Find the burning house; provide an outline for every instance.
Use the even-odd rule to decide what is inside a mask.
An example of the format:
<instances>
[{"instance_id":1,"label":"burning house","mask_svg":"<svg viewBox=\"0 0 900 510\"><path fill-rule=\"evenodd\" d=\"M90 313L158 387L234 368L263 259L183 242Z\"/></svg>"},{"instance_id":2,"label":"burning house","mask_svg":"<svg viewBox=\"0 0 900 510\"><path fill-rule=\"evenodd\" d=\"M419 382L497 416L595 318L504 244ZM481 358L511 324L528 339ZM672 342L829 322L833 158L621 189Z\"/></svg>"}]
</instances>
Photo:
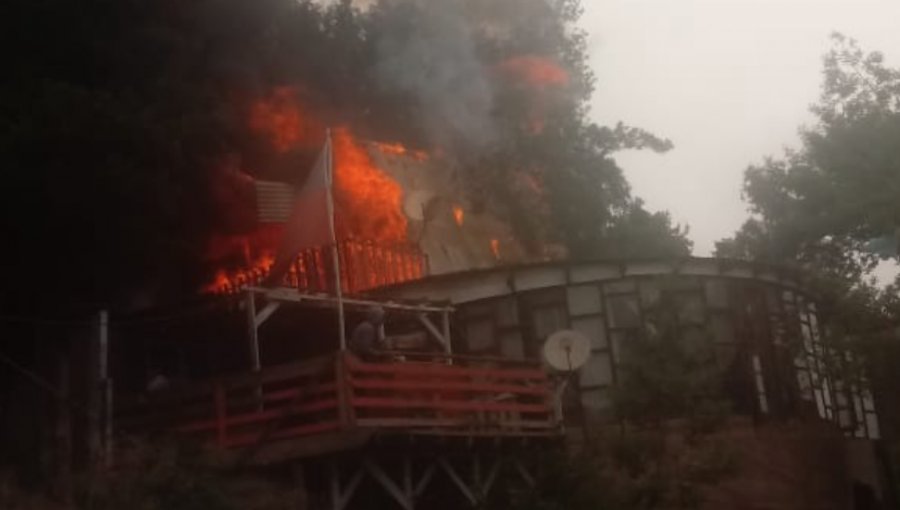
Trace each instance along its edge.
<instances>
[{"instance_id":1,"label":"burning house","mask_svg":"<svg viewBox=\"0 0 900 510\"><path fill-rule=\"evenodd\" d=\"M208 290L234 302L228 346L207 344L181 361L221 356L231 361L202 373L190 369L196 382L167 385L150 400L133 399L121 385L114 426L135 435L165 431L217 446L248 465L302 465L307 489L327 508L345 509L375 498L398 507L479 505L501 486L533 483L534 456L613 419L611 392L626 375L630 343L652 330L651 311L663 301L675 303L679 338L710 349L723 376L722 384L737 417L729 440L752 457L741 477L712 499L725 506L761 499L758 483L765 484L768 503L796 509L799 500L813 501L817 508L846 508L856 491L865 490L883 500L886 489L874 443L880 438L877 413L864 377L849 379L834 368L836 356L826 348L814 298L805 291L800 274L781 268L739 261L695 258L666 261L572 261L531 257L515 240L510 228L490 213L471 211L433 157L398 145L359 142L340 129L334 135L335 245L306 246L292 253L281 275L270 275L280 256L274 244L247 257L248 269L220 273ZM375 306L385 310L387 351L379 361L366 360L346 349L351 329ZM548 367L544 353L545 341L559 331L569 331L588 344L589 354L573 379ZM290 228L291 188L285 184L255 182L261 219L279 229ZM808 471L811 459L831 466L810 486L801 486L772 472ZM769 424L802 424L783 433Z\"/></svg>"}]
</instances>

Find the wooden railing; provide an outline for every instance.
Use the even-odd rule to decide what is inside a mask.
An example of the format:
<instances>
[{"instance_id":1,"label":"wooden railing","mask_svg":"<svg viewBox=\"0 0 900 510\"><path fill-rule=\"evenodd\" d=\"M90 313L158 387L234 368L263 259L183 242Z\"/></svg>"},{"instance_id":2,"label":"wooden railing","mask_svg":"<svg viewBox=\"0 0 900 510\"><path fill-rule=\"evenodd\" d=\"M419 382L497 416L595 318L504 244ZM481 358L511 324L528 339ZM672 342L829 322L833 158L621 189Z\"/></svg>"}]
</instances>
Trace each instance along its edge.
<instances>
[{"instance_id":1,"label":"wooden railing","mask_svg":"<svg viewBox=\"0 0 900 510\"><path fill-rule=\"evenodd\" d=\"M429 271L427 258L417 246L409 243L388 243L349 239L339 241L337 245L341 272L341 286L344 293L354 295L378 287L400 283L425 277ZM284 286L295 288L305 292L335 293L332 245L302 249L296 256L288 271L278 283ZM258 286L268 278L268 269L259 268L239 273L215 289L220 294L237 294L244 286Z\"/></svg>"},{"instance_id":2,"label":"wooden railing","mask_svg":"<svg viewBox=\"0 0 900 510\"><path fill-rule=\"evenodd\" d=\"M130 433L174 433L225 448L234 448L286 439L309 437L324 433L360 429L415 434L491 436L549 436L559 432L549 380L545 372L534 364L518 364L473 358L461 359L438 355L422 361L363 362L346 352L313 360L267 369L261 372L173 390L144 398L120 408L118 420L121 428Z\"/></svg>"}]
</instances>

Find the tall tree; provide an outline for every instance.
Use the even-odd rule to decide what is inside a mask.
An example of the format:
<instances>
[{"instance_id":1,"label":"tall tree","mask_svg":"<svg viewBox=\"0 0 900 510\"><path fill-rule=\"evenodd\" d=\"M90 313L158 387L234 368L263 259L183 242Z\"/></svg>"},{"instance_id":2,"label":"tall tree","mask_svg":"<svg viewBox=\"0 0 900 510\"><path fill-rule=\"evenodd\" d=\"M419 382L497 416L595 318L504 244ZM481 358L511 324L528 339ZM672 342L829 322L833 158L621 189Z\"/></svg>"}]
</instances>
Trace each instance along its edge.
<instances>
[{"instance_id":1,"label":"tall tree","mask_svg":"<svg viewBox=\"0 0 900 510\"><path fill-rule=\"evenodd\" d=\"M854 40L835 33L832 37L833 46L824 59L822 92L818 103L811 108L817 119L815 126L802 130L803 146L779 159L772 158L757 166L751 166L745 173L744 196L749 201L753 215L734 237L719 243L716 248L721 255L799 262L847 281L855 281L872 269L879 259L900 260L898 245L900 238L900 70L887 66L881 53L863 51Z\"/></svg>"},{"instance_id":2,"label":"tall tree","mask_svg":"<svg viewBox=\"0 0 900 510\"><path fill-rule=\"evenodd\" d=\"M830 51L825 55L821 97L812 108L817 123L802 131L802 146L779 159L773 158L745 171L744 194L754 214L733 237L717 243L718 255L792 263L805 267L812 276L827 342L840 348L834 352L855 352L858 366L868 379L876 397L883 435L895 439L900 437L897 367L900 357L900 279L882 290L866 277L880 260L900 261L900 68L889 67L880 53L863 51L854 40L834 33ZM842 373L840 377L853 381L860 373ZM895 444L896 458L900 461L900 451Z\"/></svg>"}]
</instances>

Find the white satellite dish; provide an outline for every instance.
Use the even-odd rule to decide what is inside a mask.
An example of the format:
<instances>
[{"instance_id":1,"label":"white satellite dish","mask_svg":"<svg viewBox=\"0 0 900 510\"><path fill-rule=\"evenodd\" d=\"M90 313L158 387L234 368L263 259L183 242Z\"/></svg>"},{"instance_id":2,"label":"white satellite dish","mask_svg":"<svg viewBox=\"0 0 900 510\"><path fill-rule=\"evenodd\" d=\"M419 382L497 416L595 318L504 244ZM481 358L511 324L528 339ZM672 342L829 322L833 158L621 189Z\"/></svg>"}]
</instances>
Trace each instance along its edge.
<instances>
[{"instance_id":1,"label":"white satellite dish","mask_svg":"<svg viewBox=\"0 0 900 510\"><path fill-rule=\"evenodd\" d=\"M576 370L582 366L588 361L591 351L590 341L586 336L579 332L571 330L559 330L550 335L545 342L543 348L543 356L546 362L555 370L568 372Z\"/></svg>"}]
</instances>

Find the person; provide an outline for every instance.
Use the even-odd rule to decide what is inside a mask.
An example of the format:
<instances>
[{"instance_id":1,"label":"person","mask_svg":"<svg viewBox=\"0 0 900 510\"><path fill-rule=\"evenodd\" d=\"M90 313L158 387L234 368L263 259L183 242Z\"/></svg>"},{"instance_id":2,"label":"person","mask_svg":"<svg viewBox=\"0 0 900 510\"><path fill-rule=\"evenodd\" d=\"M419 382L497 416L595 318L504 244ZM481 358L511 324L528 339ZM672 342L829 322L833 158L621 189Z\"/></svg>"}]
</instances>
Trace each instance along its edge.
<instances>
[{"instance_id":1,"label":"person","mask_svg":"<svg viewBox=\"0 0 900 510\"><path fill-rule=\"evenodd\" d=\"M365 319L354 328L351 335L350 346L351 351L359 358L368 361L374 361L378 359L380 350L382 350L382 343L379 337L379 333L384 321L385 313L382 308L377 306L370 309L367 314Z\"/></svg>"}]
</instances>

